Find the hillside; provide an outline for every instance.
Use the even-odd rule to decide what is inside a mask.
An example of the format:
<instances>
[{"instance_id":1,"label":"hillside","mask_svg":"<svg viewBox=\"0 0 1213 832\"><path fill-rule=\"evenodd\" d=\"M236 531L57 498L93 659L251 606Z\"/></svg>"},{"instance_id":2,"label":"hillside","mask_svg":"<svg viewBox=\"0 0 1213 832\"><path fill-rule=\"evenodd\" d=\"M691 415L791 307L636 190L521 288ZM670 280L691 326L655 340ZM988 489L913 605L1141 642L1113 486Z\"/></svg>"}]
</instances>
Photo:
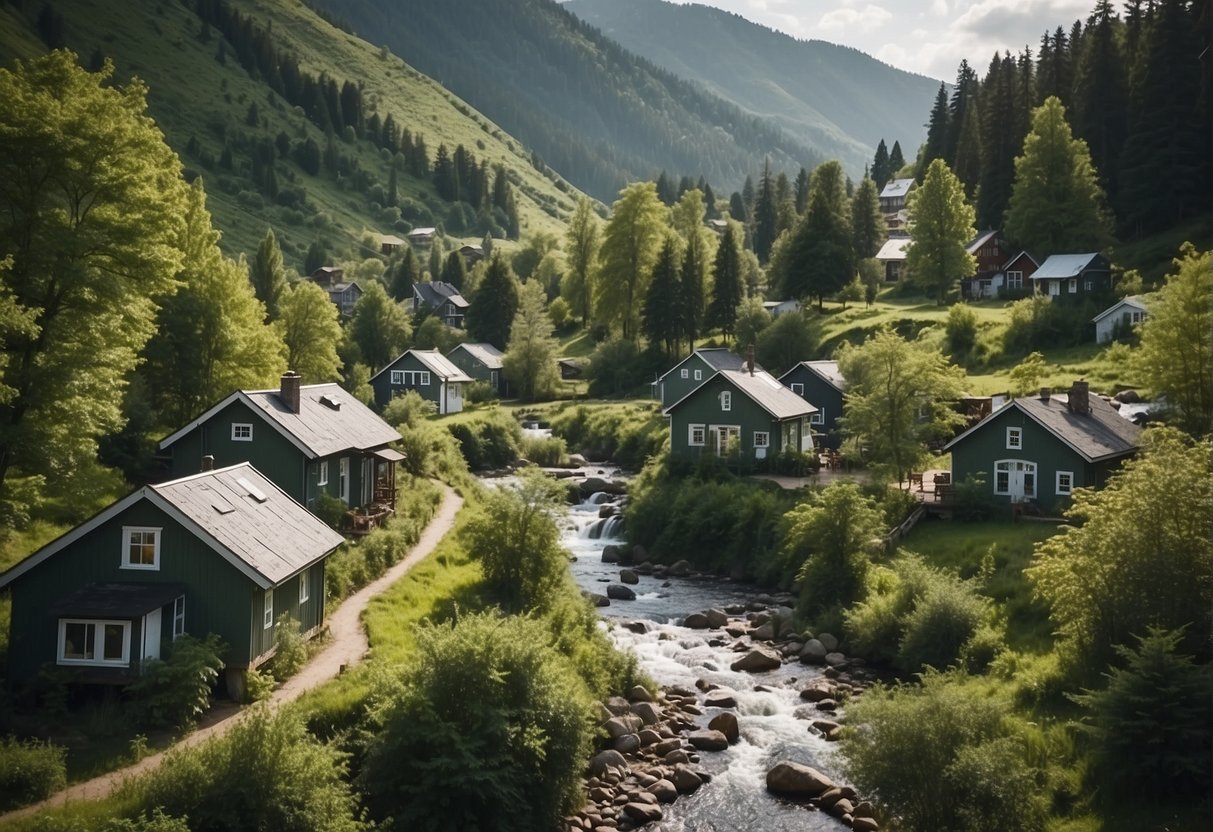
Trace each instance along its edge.
<instances>
[{"instance_id":1,"label":"hillside","mask_svg":"<svg viewBox=\"0 0 1213 832\"><path fill-rule=\"evenodd\" d=\"M317 0L319 5L409 61L533 147L545 163L594 196L609 202L626 181L655 177L663 169L676 176L706 177L718 194L739 189L747 175L758 174L767 155L775 169L793 173L835 154L833 148L810 148L767 120L758 118L631 53L572 15L554 0Z\"/></svg>"},{"instance_id":2,"label":"hillside","mask_svg":"<svg viewBox=\"0 0 1213 832\"><path fill-rule=\"evenodd\" d=\"M105 56L113 60L120 83L137 74L149 86L149 109L190 174L203 175L215 223L224 233L222 244L229 254L253 252L268 225L275 228L289 264L300 269L308 247L319 240L333 259L370 255L362 241L369 232L402 234L414 226L447 224L449 233L479 241L489 219L438 195L428 169L441 144L451 153L461 144L486 171L500 164L506 169L523 234L532 229L559 230L578 193L553 173L541 173L532 166L530 150L446 90L387 51L336 28L307 6L290 0L187 0L181 3L146 0L110 3L99 0L57 0L53 7L60 20L59 41L79 54L83 65L97 68ZM269 52L279 59L271 72L294 70L293 78L324 92L351 89L360 93L358 124L325 131L318 110L292 105L253 64ZM8 6L0 10L0 64L46 51L48 39L37 23L39 8L27 3L24 15ZM399 156L396 200L389 199L391 152L368 124L385 125L390 114L399 134L424 141L423 161L407 164ZM204 22L225 15L234 21L226 28Z\"/></svg>"},{"instance_id":3,"label":"hillside","mask_svg":"<svg viewBox=\"0 0 1213 832\"><path fill-rule=\"evenodd\" d=\"M929 110L940 82L893 68L857 50L817 40L801 41L723 10L696 4L675 4L658 0L570 0L565 7L628 49L683 78L698 81L714 93L756 115L771 119L799 140L841 161L853 177L859 177L882 136L890 146L896 139L911 152L926 138L923 113Z\"/></svg>"}]
</instances>

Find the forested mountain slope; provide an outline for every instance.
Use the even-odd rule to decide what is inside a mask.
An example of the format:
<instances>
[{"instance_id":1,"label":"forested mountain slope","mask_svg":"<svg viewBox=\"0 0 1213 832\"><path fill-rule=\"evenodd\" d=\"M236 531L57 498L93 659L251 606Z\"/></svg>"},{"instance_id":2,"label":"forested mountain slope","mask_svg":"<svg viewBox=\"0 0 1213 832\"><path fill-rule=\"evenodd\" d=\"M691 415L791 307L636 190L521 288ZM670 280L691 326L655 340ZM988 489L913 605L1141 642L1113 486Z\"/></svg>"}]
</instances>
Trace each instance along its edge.
<instances>
[{"instance_id":1,"label":"forested mountain slope","mask_svg":"<svg viewBox=\"0 0 1213 832\"><path fill-rule=\"evenodd\" d=\"M553 172L540 172L531 165L531 151L442 87L389 52L337 28L303 3L286 0L58 0L0 7L0 64L42 53L54 45L72 48L86 67L98 68L106 57L114 62L119 83L136 74L147 84L150 111L190 174L203 175L210 208L228 254L253 252L268 226L274 227L290 266L302 268L305 253L315 242L337 259L367 255L367 233L404 234L410 227L443 224L451 234L479 240L489 228L498 233L560 228L578 193ZM434 173L441 145L453 169L458 162L460 186L451 193ZM498 165L509 182L513 214L492 202Z\"/></svg>"},{"instance_id":2,"label":"forested mountain slope","mask_svg":"<svg viewBox=\"0 0 1213 832\"><path fill-rule=\"evenodd\" d=\"M759 170L768 155L774 168L794 175L800 166L814 166L835 149L810 149L768 120L758 118L631 53L572 15L553 0L317 0L319 5L350 24L355 31L384 44L532 146L545 163L594 196L610 201L626 181L655 177L662 169L676 175L705 176L723 194L740 187L746 176Z\"/></svg>"},{"instance_id":3,"label":"forested mountain slope","mask_svg":"<svg viewBox=\"0 0 1213 832\"><path fill-rule=\"evenodd\" d=\"M852 175L858 177L880 138L899 142L911 152L925 139L924 114L938 90L938 81L893 68L857 50L817 40L802 41L747 20L738 15L699 4L675 4L658 0L570 0L565 7L629 50L680 76L703 83L710 91L754 114L771 118L798 139L840 160Z\"/></svg>"}]
</instances>

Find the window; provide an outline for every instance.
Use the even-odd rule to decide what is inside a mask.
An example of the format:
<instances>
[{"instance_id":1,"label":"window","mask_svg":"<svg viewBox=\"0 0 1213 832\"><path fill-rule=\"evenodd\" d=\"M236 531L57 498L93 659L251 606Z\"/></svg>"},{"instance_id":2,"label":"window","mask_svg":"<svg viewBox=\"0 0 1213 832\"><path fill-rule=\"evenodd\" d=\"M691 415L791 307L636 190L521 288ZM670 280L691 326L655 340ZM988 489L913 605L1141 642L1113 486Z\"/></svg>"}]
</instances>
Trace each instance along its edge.
<instances>
[{"instance_id":1,"label":"window","mask_svg":"<svg viewBox=\"0 0 1213 832\"><path fill-rule=\"evenodd\" d=\"M731 411L731 391L722 391L720 395L721 411Z\"/></svg>"},{"instance_id":2,"label":"window","mask_svg":"<svg viewBox=\"0 0 1213 832\"><path fill-rule=\"evenodd\" d=\"M96 665L129 666L131 621L101 620L60 619L59 623L57 663L61 665Z\"/></svg>"},{"instance_id":3,"label":"window","mask_svg":"<svg viewBox=\"0 0 1213 832\"><path fill-rule=\"evenodd\" d=\"M304 570L299 577L299 603L302 604L308 601L310 597L310 570Z\"/></svg>"},{"instance_id":4,"label":"window","mask_svg":"<svg viewBox=\"0 0 1213 832\"><path fill-rule=\"evenodd\" d=\"M1067 291L1070 293L1077 293L1077 278L1071 278L1068 282L1068 286Z\"/></svg>"},{"instance_id":5,"label":"window","mask_svg":"<svg viewBox=\"0 0 1213 832\"><path fill-rule=\"evenodd\" d=\"M1130 312L1130 317L1131 323L1135 324L1143 322L1144 317L1144 313L1138 310L1134 310Z\"/></svg>"},{"instance_id":6,"label":"window","mask_svg":"<svg viewBox=\"0 0 1213 832\"><path fill-rule=\"evenodd\" d=\"M273 626L274 612L273 590L272 588L265 591L264 599L263 618L263 628L268 629Z\"/></svg>"},{"instance_id":7,"label":"window","mask_svg":"<svg viewBox=\"0 0 1213 832\"><path fill-rule=\"evenodd\" d=\"M350 468L350 461L348 457L343 457L338 460L339 475L338 490L339 497L348 504L349 500Z\"/></svg>"},{"instance_id":8,"label":"window","mask_svg":"<svg viewBox=\"0 0 1213 832\"><path fill-rule=\"evenodd\" d=\"M1056 471L1056 482L1055 493L1058 495L1071 495L1073 487L1073 473L1068 471Z\"/></svg>"},{"instance_id":9,"label":"window","mask_svg":"<svg viewBox=\"0 0 1213 832\"><path fill-rule=\"evenodd\" d=\"M160 528L142 527L123 527L123 547L121 569L136 569L159 570L159 556Z\"/></svg>"},{"instance_id":10,"label":"window","mask_svg":"<svg viewBox=\"0 0 1213 832\"><path fill-rule=\"evenodd\" d=\"M702 370L697 368L694 372L694 380L698 381L702 380Z\"/></svg>"},{"instance_id":11,"label":"window","mask_svg":"<svg viewBox=\"0 0 1213 832\"><path fill-rule=\"evenodd\" d=\"M1006 430L1006 448L1017 450L1022 449L1022 428L1018 427L1008 427Z\"/></svg>"},{"instance_id":12,"label":"window","mask_svg":"<svg viewBox=\"0 0 1213 832\"><path fill-rule=\"evenodd\" d=\"M825 412L824 408L819 408L818 410L810 415L810 424L819 425L823 425L825 421Z\"/></svg>"},{"instance_id":13,"label":"window","mask_svg":"<svg viewBox=\"0 0 1213 832\"><path fill-rule=\"evenodd\" d=\"M689 369L683 368L680 372L680 377L683 381L689 379Z\"/></svg>"},{"instance_id":14,"label":"window","mask_svg":"<svg viewBox=\"0 0 1213 832\"><path fill-rule=\"evenodd\" d=\"M1005 494L1009 493L1009 480L1010 476L1009 469L1009 463L1000 462L995 465L995 477L994 490L995 494Z\"/></svg>"},{"instance_id":15,"label":"window","mask_svg":"<svg viewBox=\"0 0 1213 832\"><path fill-rule=\"evenodd\" d=\"M394 386L404 386L408 387L427 386L431 383L430 373L427 371L399 370L392 370L390 376L390 383Z\"/></svg>"},{"instance_id":16,"label":"window","mask_svg":"<svg viewBox=\"0 0 1213 832\"><path fill-rule=\"evenodd\" d=\"M252 441L253 435L253 425L250 423L232 423L231 428L231 441L243 441L245 442Z\"/></svg>"},{"instance_id":17,"label":"window","mask_svg":"<svg viewBox=\"0 0 1213 832\"><path fill-rule=\"evenodd\" d=\"M1084 280L1084 289L1089 292L1094 290L1094 281L1088 278Z\"/></svg>"},{"instance_id":18,"label":"window","mask_svg":"<svg viewBox=\"0 0 1213 832\"><path fill-rule=\"evenodd\" d=\"M754 448L768 448L770 443L769 440L769 433L755 431L753 435L753 444Z\"/></svg>"},{"instance_id":19,"label":"window","mask_svg":"<svg viewBox=\"0 0 1213 832\"><path fill-rule=\"evenodd\" d=\"M175 599L174 603L172 637L175 640L185 633L185 596L183 595Z\"/></svg>"},{"instance_id":20,"label":"window","mask_svg":"<svg viewBox=\"0 0 1213 832\"><path fill-rule=\"evenodd\" d=\"M1011 496L1013 500L1024 499L1034 499L1036 495L1035 480L1037 467L1035 463L1018 460L1003 460L995 463L994 494Z\"/></svg>"},{"instance_id":21,"label":"window","mask_svg":"<svg viewBox=\"0 0 1213 832\"><path fill-rule=\"evenodd\" d=\"M793 393L803 396L804 394L804 387L803 383L793 383L789 386Z\"/></svg>"},{"instance_id":22,"label":"window","mask_svg":"<svg viewBox=\"0 0 1213 832\"><path fill-rule=\"evenodd\" d=\"M317 486L324 486L328 484L329 478L329 464L327 460L323 460L319 465Z\"/></svg>"},{"instance_id":23,"label":"window","mask_svg":"<svg viewBox=\"0 0 1213 832\"><path fill-rule=\"evenodd\" d=\"M692 424L689 427L688 445L695 447L702 447L705 443L705 425L701 424Z\"/></svg>"},{"instance_id":24,"label":"window","mask_svg":"<svg viewBox=\"0 0 1213 832\"><path fill-rule=\"evenodd\" d=\"M1007 287L1011 289L1021 289L1023 286L1023 271L1009 271L1006 273L1007 281Z\"/></svg>"}]
</instances>

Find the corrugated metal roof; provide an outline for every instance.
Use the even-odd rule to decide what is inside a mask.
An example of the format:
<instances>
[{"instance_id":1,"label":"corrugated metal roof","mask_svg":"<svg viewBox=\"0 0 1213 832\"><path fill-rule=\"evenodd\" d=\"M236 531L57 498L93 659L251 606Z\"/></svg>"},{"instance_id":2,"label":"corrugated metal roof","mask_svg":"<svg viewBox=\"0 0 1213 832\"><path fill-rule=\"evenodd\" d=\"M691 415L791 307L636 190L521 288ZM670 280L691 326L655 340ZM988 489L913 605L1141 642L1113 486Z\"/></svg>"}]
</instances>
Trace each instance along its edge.
<instances>
[{"instance_id":1,"label":"corrugated metal roof","mask_svg":"<svg viewBox=\"0 0 1213 832\"><path fill-rule=\"evenodd\" d=\"M910 243L910 238L906 237L890 237L882 246L875 258L881 261L898 261L906 259L906 250Z\"/></svg>"},{"instance_id":2,"label":"corrugated metal roof","mask_svg":"<svg viewBox=\"0 0 1213 832\"><path fill-rule=\"evenodd\" d=\"M274 586L322 558L344 541L342 537L247 463L148 487L210 537ZM215 507L216 500L223 501L235 510L222 512Z\"/></svg>"},{"instance_id":3,"label":"corrugated metal roof","mask_svg":"<svg viewBox=\"0 0 1213 832\"><path fill-rule=\"evenodd\" d=\"M777 419L788 419L808 415L817 411L816 407L807 402L765 371L756 371L752 376L747 370L723 370L718 374Z\"/></svg>"},{"instance_id":4,"label":"corrugated metal roof","mask_svg":"<svg viewBox=\"0 0 1213 832\"><path fill-rule=\"evenodd\" d=\"M490 343L462 343L452 349L451 353L461 349L466 352L473 358L489 369L501 369L503 353Z\"/></svg>"},{"instance_id":5,"label":"corrugated metal roof","mask_svg":"<svg viewBox=\"0 0 1213 832\"><path fill-rule=\"evenodd\" d=\"M401 438L400 434L366 406L335 383L302 386L300 392L300 411L297 415L288 410L276 390L246 392L247 399L266 419L273 422L294 437L317 459L351 449L364 450L388 444ZM337 406L321 401L325 399Z\"/></svg>"},{"instance_id":6,"label":"corrugated metal roof","mask_svg":"<svg viewBox=\"0 0 1213 832\"><path fill-rule=\"evenodd\" d=\"M1063 279L1076 277L1087 268L1093 259L1099 256L1097 252L1078 254L1056 254L1049 257L1042 263L1037 271L1032 275L1032 279Z\"/></svg>"},{"instance_id":7,"label":"corrugated metal roof","mask_svg":"<svg viewBox=\"0 0 1213 832\"><path fill-rule=\"evenodd\" d=\"M472 382L473 380L456 365L436 350L414 350L409 350L395 361L398 361L406 355L411 354L423 365L436 375L448 382Z\"/></svg>"}]
</instances>

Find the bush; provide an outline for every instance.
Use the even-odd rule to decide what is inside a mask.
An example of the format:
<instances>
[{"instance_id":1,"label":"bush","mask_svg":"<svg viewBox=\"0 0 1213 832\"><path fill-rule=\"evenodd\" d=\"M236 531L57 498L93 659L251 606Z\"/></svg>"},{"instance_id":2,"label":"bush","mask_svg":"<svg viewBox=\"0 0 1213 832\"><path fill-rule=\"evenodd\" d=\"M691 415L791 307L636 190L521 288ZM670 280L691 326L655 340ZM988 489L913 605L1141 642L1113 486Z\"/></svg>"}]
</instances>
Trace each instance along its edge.
<instances>
[{"instance_id":1,"label":"bush","mask_svg":"<svg viewBox=\"0 0 1213 832\"><path fill-rule=\"evenodd\" d=\"M988 520L999 510L999 505L995 500L983 474L969 474L954 484L954 495L953 510L955 518L967 522L976 522Z\"/></svg>"},{"instance_id":2,"label":"bush","mask_svg":"<svg viewBox=\"0 0 1213 832\"><path fill-rule=\"evenodd\" d=\"M273 691L275 684L275 679L271 674L262 672L256 669L250 669L245 674L245 703L249 704L263 701L269 698Z\"/></svg>"},{"instance_id":3,"label":"bush","mask_svg":"<svg viewBox=\"0 0 1213 832\"><path fill-rule=\"evenodd\" d=\"M638 469L659 452L668 439L668 426L657 407L649 404L595 408L582 405L560 410L551 419L552 434L564 438L568 448L593 460L611 459L619 465Z\"/></svg>"},{"instance_id":4,"label":"bush","mask_svg":"<svg viewBox=\"0 0 1213 832\"><path fill-rule=\"evenodd\" d=\"M220 658L227 648L216 634L209 634L203 641L186 634L175 639L169 647L165 660L149 660L144 666L142 672L127 689L134 703L141 722L151 727L180 728L193 724L210 706L211 691L224 664Z\"/></svg>"},{"instance_id":5,"label":"bush","mask_svg":"<svg viewBox=\"0 0 1213 832\"><path fill-rule=\"evenodd\" d=\"M520 452L522 458L541 466L552 467L561 465L567 457L567 448L565 442L562 438L553 436L524 436L521 443Z\"/></svg>"},{"instance_id":6,"label":"bush","mask_svg":"<svg viewBox=\"0 0 1213 832\"><path fill-rule=\"evenodd\" d=\"M322 491L317 497L312 510L316 516L333 529L340 529L344 522L346 513L349 509L346 503L339 498Z\"/></svg>"},{"instance_id":7,"label":"bush","mask_svg":"<svg viewBox=\"0 0 1213 832\"><path fill-rule=\"evenodd\" d=\"M346 760L337 750L310 737L298 715L290 711L272 712L258 705L226 734L194 748L171 751L163 764L144 778L126 782L118 796L141 810L160 809L171 816L187 818L192 832L206 832L236 829L271 829L286 832L354 832L365 827L357 818L357 801L345 780Z\"/></svg>"},{"instance_id":8,"label":"bush","mask_svg":"<svg viewBox=\"0 0 1213 832\"><path fill-rule=\"evenodd\" d=\"M301 632L301 625L299 621L290 616L289 612L285 612L280 615L275 623L274 640L274 654L271 664L271 673L275 680L282 682L297 673L307 660L308 656L307 642Z\"/></svg>"},{"instance_id":9,"label":"bush","mask_svg":"<svg viewBox=\"0 0 1213 832\"><path fill-rule=\"evenodd\" d=\"M905 618L903 636L899 646L899 664L905 670L915 672L927 666L944 669L956 662L962 654L962 650L988 616L988 602L963 581L947 576L932 583Z\"/></svg>"},{"instance_id":10,"label":"bush","mask_svg":"<svg viewBox=\"0 0 1213 832\"><path fill-rule=\"evenodd\" d=\"M383 419L391 425L399 429L403 427L413 427L437 413L437 404L426 399L414 390L409 390L405 394L394 397L385 407L382 414Z\"/></svg>"},{"instance_id":11,"label":"bush","mask_svg":"<svg viewBox=\"0 0 1213 832\"><path fill-rule=\"evenodd\" d=\"M5 811L45 799L66 786L66 749L48 743L26 742L10 737L0 741L0 811Z\"/></svg>"},{"instance_id":12,"label":"bush","mask_svg":"<svg viewBox=\"0 0 1213 832\"><path fill-rule=\"evenodd\" d=\"M946 348L953 360L960 361L967 357L973 350L977 343L977 320L976 315L971 308L963 304L955 304L949 310L945 324L945 340Z\"/></svg>"},{"instance_id":13,"label":"bush","mask_svg":"<svg viewBox=\"0 0 1213 832\"><path fill-rule=\"evenodd\" d=\"M468 403L472 405L498 401L500 397L496 388L486 381L475 381L465 387L464 396Z\"/></svg>"},{"instance_id":14,"label":"bush","mask_svg":"<svg viewBox=\"0 0 1213 832\"><path fill-rule=\"evenodd\" d=\"M592 736L589 695L567 659L548 646L551 636L542 622L533 619L507 618L485 613L465 617L452 624L423 626L417 633L416 660L370 718L366 733L366 757L359 779L375 817L385 819L383 828L443 830L492 829L507 832L557 827L561 815L583 801L579 779Z\"/></svg>"},{"instance_id":15,"label":"bush","mask_svg":"<svg viewBox=\"0 0 1213 832\"><path fill-rule=\"evenodd\" d=\"M458 442L469 469L473 471L498 468L508 465L518 458L522 439L522 431L516 420L503 410L492 408L469 419L448 425L448 429Z\"/></svg>"}]
</instances>

